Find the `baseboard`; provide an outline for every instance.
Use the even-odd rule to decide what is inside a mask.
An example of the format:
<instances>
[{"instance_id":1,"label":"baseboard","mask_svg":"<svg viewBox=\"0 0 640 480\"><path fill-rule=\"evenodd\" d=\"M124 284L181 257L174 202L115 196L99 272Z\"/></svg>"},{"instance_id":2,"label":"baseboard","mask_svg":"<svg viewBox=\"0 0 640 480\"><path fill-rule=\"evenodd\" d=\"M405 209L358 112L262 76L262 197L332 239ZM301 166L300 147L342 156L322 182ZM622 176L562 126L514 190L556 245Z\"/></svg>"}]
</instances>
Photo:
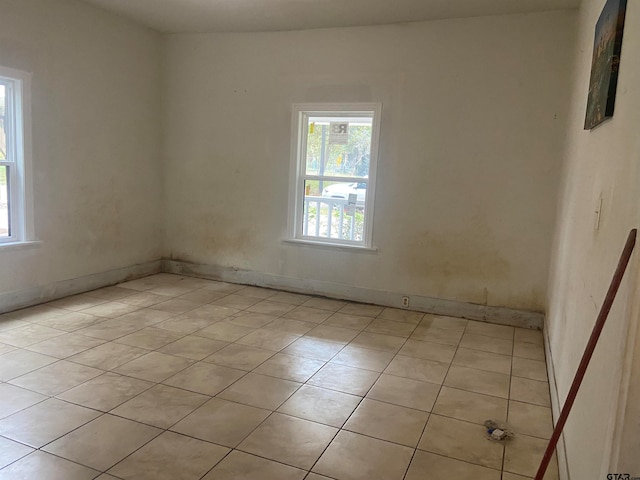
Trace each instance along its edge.
<instances>
[{"instance_id":1,"label":"baseboard","mask_svg":"<svg viewBox=\"0 0 640 480\"><path fill-rule=\"evenodd\" d=\"M233 283L272 288L297 293L317 295L333 298L392 307L401 308L403 293L377 290L323 281L282 276L229 267L191 263L178 260L164 259L162 263L162 272L212 279ZM543 323L543 314L539 313L495 306L482 305L416 295L411 295L410 300L410 310L440 315L457 317L525 328L542 329Z\"/></svg>"},{"instance_id":2,"label":"baseboard","mask_svg":"<svg viewBox=\"0 0 640 480\"><path fill-rule=\"evenodd\" d=\"M10 312L14 310L47 302L60 298L88 291L161 272L162 260L157 260L136 265L65 280L58 281L45 285L12 292L0 293L0 313Z\"/></svg>"},{"instance_id":3,"label":"baseboard","mask_svg":"<svg viewBox=\"0 0 640 480\"><path fill-rule=\"evenodd\" d=\"M562 408L559 396L556 380L554 365L548 334L546 327L543 331L543 338L544 344L548 378L550 390L551 404L553 420L554 426L557 422ZM570 477L566 452L565 439L564 433L562 433L559 439L556 449L559 473L559 480L570 480Z\"/></svg>"},{"instance_id":4,"label":"baseboard","mask_svg":"<svg viewBox=\"0 0 640 480\"><path fill-rule=\"evenodd\" d=\"M56 281L50 284L7 293L0 293L0 313L3 313L43 303L76 294L161 272L212 279L234 283L272 288L291 292L315 295L392 307L401 308L403 293L378 290L310 279L303 279L269 274L248 270L211 265L197 264L176 260L163 259L67 280ZM412 295L410 310L440 315L457 317L525 328L542 329L544 316L540 313L495 306L489 306L417 295Z\"/></svg>"}]
</instances>

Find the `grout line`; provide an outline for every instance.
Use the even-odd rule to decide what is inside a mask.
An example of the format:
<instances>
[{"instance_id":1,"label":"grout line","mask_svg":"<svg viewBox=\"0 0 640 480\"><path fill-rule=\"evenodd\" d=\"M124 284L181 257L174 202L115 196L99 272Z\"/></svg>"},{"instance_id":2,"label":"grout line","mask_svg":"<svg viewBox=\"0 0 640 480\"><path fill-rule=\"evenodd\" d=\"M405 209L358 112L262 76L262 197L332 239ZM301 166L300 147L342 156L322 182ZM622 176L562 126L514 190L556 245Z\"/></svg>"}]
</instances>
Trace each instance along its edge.
<instances>
[{"instance_id":1,"label":"grout line","mask_svg":"<svg viewBox=\"0 0 640 480\"><path fill-rule=\"evenodd\" d=\"M358 403L348 416L346 420L342 423L341 427L330 426L337 429L336 433L331 441L327 445L314 464L309 471L313 468L317 462L324 454L329 447L333 442L338 434L342 431L350 432L350 430L346 430L344 427L350 418L355 414L356 410L360 407L364 400L382 376L383 374L392 376L400 378L407 378L411 380L420 382L425 383L431 383L439 386L438 394L437 394L430 412L425 412L421 410L417 409L411 409L413 410L428 414L427 421L424 426L420 438L421 440L426 430L428 425L428 421L431 417L433 408L435 406L440 395L445 382L451 368L456 355L461 347L460 348L460 344L462 337L465 333L472 333L467 331L468 327L469 327L469 323L467 322L463 330L463 334L455 347L455 351L451 361L449 362L441 362L432 360L424 359L433 362L442 364L444 363L448 363L447 370L445 374L441 383L435 383L422 380L418 380L414 378L402 377L398 375L388 374L383 373L393 361L399 356L406 356L410 358L418 359L421 357L415 357L408 355L400 354L401 350L404 346L410 340L423 342L428 344L431 343L439 344L436 342L431 342L420 339L411 338L416 329L421 325L422 321L425 317L424 313L421 318L418 322L414 324L411 322L403 322L403 321L386 318L381 318L380 315L382 315L386 309L382 309L376 316L370 317L366 316L371 319L366 325L359 329L352 328L348 327L344 327L333 325L331 327L342 328L357 332L354 338L349 342L345 344L341 342L337 342L330 340L313 337L306 335L311 331L321 325L323 325L330 319L339 313L346 314L339 311L345 306L343 306L337 310L331 310L319 309L323 310L330 315L319 323L313 322L316 325L302 335L296 334L292 334L288 332L274 329L272 331L276 332L283 335L290 335L295 336L298 338L286 346L288 346L300 339L305 338L316 340L324 342L332 343L336 345L341 345L341 348L334 353L328 360L313 358L315 360L323 362L323 365L310 376L303 382L297 382L294 380L289 380L300 384L277 408L271 411L271 413L250 432L246 435L240 443L250 436L257 429L269 418L275 413L278 413L284 415L288 415L277 411L277 410L302 388L302 386L311 386L338 392L349 395L354 395L347 392L344 392L340 390L336 390L329 387L323 386L315 385L308 383L315 375L323 369L330 363L333 365L340 365L349 368L353 368L369 372L376 373L377 375L376 379L362 396L358 395L355 395L361 398ZM167 329L168 332L177 333L183 334L182 335L170 342L162 346L155 349L151 350L144 348L145 352L140 356L133 359L121 365L119 365L109 370L105 370L98 368L103 372L101 374L86 381L70 388L57 395L59 395L80 386L90 382L96 378L105 374L106 373L111 373L138 380L140 379L119 373L114 371L116 369L121 367L121 366L134 361L149 353L154 352L163 353L166 355L171 355L178 358L190 360L192 363L180 370L174 373L165 379L161 381L157 382L151 381L152 385L128 399L122 402L110 410L111 411L117 408L121 405L136 398L151 389L158 385L167 386L173 388L177 388L185 391L192 392L191 390L186 389L183 387L175 387L162 383L175 375L183 372L192 366L198 363L202 363L212 365L221 366L211 362L206 362L206 358L213 355L227 346L236 344L237 345L244 345L237 342L251 333L248 333L233 341L234 342L229 342L223 341L228 344L199 360L172 354L167 354L163 352L159 352L159 350L165 347L185 338L189 336L195 336L201 338L207 338L214 341L221 341L214 338L208 337L204 337L197 335L197 333L213 325L221 322L230 323L225 321L236 316L237 316L255 313L259 314L261 313L257 312L253 312L249 309L260 303L264 301L269 301L269 298L273 296L278 294L278 291L274 290L275 293L267 297L263 298L259 298L257 302L251 305L245 306L241 308L230 307L227 305L220 305L215 303L226 297L230 295L242 295L237 292L245 289L254 287L245 286L244 288L241 288L232 292L219 292L225 294L220 297L216 298L210 302L202 304L200 304L195 307L184 312L166 312L172 314L171 316L166 319L147 325L142 326L140 329L134 331L112 339L111 340L99 339L105 342L95 347L88 348L84 350L75 353L64 359L58 359L51 364L38 368L30 372L25 373L24 375L34 372L40 369L53 364L58 363L63 360L66 360L72 356L74 356L105 344L110 343L121 345L127 345L116 342L117 340L140 331L147 328L162 328L157 326L157 325L166 321L177 318L183 315L187 315L188 313L198 309L206 305L211 305L225 307L230 308L234 308L239 311L232 316L223 317L223 318L215 320L213 323L195 331L186 333L184 332L177 332ZM363 368L359 366L345 365L340 364L332 361L338 354L344 350L348 346L356 347L372 351L390 353L394 353L391 359L386 365L384 369L380 372ZM352 345L352 342L363 333L367 333L376 335L387 336L391 336L395 338L403 338L404 340L402 344L399 348L394 351L388 351L372 348L368 345L365 346L361 345ZM270 357L266 359L249 371L240 370L244 372L242 376L219 392L214 396L209 395L194 391L193 392L203 396L210 397L200 405L190 412L186 414L179 419L170 426L164 429L160 429L163 431L157 436L156 436L125 457L119 461L116 465L123 461L131 455L136 452L141 448L149 443L155 439L164 432L171 431L170 429L185 418L195 412L213 398L221 398L216 396L218 395L226 390L239 381L243 378L245 378L248 373L255 373L255 370L270 360L276 355L280 354L284 354L282 351L288 347L284 347L278 351L274 352ZM393 321L400 323L412 324L414 327L411 332L408 336L395 335L393 332L389 333L390 332L384 333L374 332L367 330L373 322L377 320ZM108 317L107 318L101 317L100 321L92 325L75 330L70 332L68 331L62 331L61 335L75 333L79 335L83 335L80 333L76 331L91 327L96 325L105 323L111 320L116 320L130 314L134 314L142 310L149 310L161 312L165 311L162 310L151 308L158 303L147 306L137 306L138 308L130 312L127 312L112 318ZM286 318L285 315L289 314L292 311L300 307L304 307L304 304L315 298L315 296L312 296L308 299L299 304L293 305L290 303L284 302L280 302L284 305L288 305L292 307L292 309L286 312L281 313L276 315L268 314L260 314L262 315L266 315L273 316L275 321L279 319L287 319L289 320L305 322L304 320L298 320ZM187 292L177 295L167 296L167 300L162 301L168 301L178 299L183 296L195 293L201 290L208 290L206 284L202 284L204 286L195 288ZM108 414L113 416L117 418L123 418L127 420L142 424L143 425L147 425L142 422L126 418L127 417L121 417L117 415L96 410L102 414L88 422L87 422L73 430L64 434L64 436L81 427L103 416ZM351 432L357 435L361 435L365 437L370 438L389 443L397 445L401 445L406 448L413 448L392 441L386 440L360 433L356 432ZM149 293L154 294L149 290L162 286L162 284L159 284L150 288L146 290L140 290L130 289L136 292L131 294L128 296L144 293ZM405 471L405 476L408 471L410 467L417 450L416 446L413 453L412 458L409 462ZM122 303L118 301L127 297L120 297L116 299L105 300L101 298L104 302L103 303L111 302ZM268 324L258 327L247 327L252 328L254 332L260 329L268 329ZM471 390L460 389L456 387L449 387L452 388L456 388L463 391L466 391L480 395L486 395L486 394L475 392L469 391ZM513 351L515 343L515 337L514 339L511 340L511 345L512 351L511 356L513 360ZM264 374L259 374L272 378L282 379L281 378L273 375ZM309 421L323 425L327 425L320 422L313 420L305 419L301 420ZM36 405L43 402L48 399L45 399L39 402L19 411L21 411ZM507 401L507 407L509 404L510 398L505 399L502 397L494 397ZM512 369L512 362L510 362L510 383L511 381L511 377L513 377L511 367ZM225 456L208 471L210 471L222 461L227 456ZM70 310L69 313L83 313L82 309L81 311ZM388 402L381 401L381 403L390 404L388 405L400 406L389 402ZM288 354L295 357L310 358L308 357L303 357L294 353L295 354ZM228 400L224 400L241 405L245 405L245 404L238 402ZM485 336L488 338L500 339L500 337ZM227 455L232 451L237 450L237 447L230 449ZM498 372L492 372L487 370L475 369L492 373L500 373ZM182 435L192 438L197 438L192 436L179 433ZM22 347L16 347L17 349L29 351ZM249 346L247 347L254 348L262 348L262 347ZM504 465L504 446L503 448L503 467ZM45 320L40 319L38 322L46 322L46 318ZM34 345L48 340L50 339L46 339L41 342L34 343ZM276 463L287 465L282 462L275 461ZM33 324L34 321L23 320ZM346 305L349 305L354 302L346 302ZM248 298L258 298L247 295ZM48 398L57 398L54 396L48 396ZM296 418L301 418L294 415L289 415ZM79 405L85 408L90 408L83 405ZM71 360L67 360L70 362L77 363ZM74 405L76 405L72 402L67 402ZM252 455L260 457L259 455L251 454ZM214 292L218 292L217 290L211 290ZM139 347L133 346L133 348L141 348ZM87 309L94 308L92 307L87 307ZM15 412L11 415L13 415L19 412ZM266 460L274 461L275 460L270 459ZM477 465L470 462L466 462L475 465ZM300 469L300 467L291 466ZM401 407L404 408L412 408L410 407ZM204 474L205 477L208 473L208 472ZM191 278L189 277L181 277L184 278ZM216 282L219 283L226 283L224 282ZM233 367L225 367L228 368L235 368ZM231 448L229 447L225 446L225 448ZM485 352L488 353L494 353L492 352ZM256 408L262 408L260 407L253 407ZM456 418L454 417L447 417L450 418ZM474 335L478 335L476 332ZM467 368L473 368L472 366ZM63 400L59 399L61 401L67 401ZM527 403L526 401L521 403ZM214 444L214 442L208 442ZM99 298L97 297L91 297L94 298ZM472 422L466 422L469 423L474 423ZM153 426L155 428L159 428L157 427ZM203 441L205 440L197 439ZM22 376L22 375L19 376L14 378Z\"/></svg>"}]
</instances>

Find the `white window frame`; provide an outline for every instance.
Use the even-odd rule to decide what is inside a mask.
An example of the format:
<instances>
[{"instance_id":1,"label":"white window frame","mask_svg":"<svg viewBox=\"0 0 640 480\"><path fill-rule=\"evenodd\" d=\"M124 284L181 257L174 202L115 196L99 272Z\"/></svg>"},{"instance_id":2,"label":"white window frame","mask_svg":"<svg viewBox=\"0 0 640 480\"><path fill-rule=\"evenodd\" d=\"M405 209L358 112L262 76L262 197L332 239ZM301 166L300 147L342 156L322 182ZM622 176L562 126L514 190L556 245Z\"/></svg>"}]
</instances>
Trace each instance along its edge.
<instances>
[{"instance_id":1,"label":"white window frame","mask_svg":"<svg viewBox=\"0 0 640 480\"><path fill-rule=\"evenodd\" d=\"M289 197L289 241L328 246L373 250L373 233L376 178L382 108L382 103L305 103L293 105L291 157ZM367 185L365 204L365 215L362 241L354 241L303 235L304 195L305 179L313 179L318 176L306 175L306 162L307 118L311 116L332 116L356 117L373 112L371 146L369 166L369 175L364 181ZM330 181L344 181L350 178L324 176Z\"/></svg>"},{"instance_id":2,"label":"white window frame","mask_svg":"<svg viewBox=\"0 0 640 480\"><path fill-rule=\"evenodd\" d=\"M34 238L32 188L31 184L32 172L31 123L31 73L0 66L0 81L5 87L5 110L7 154L7 160L0 160L0 165L9 167L9 182L10 186L9 197L10 202L9 219L10 237L0 237L0 249L5 246L31 242Z\"/></svg>"}]
</instances>

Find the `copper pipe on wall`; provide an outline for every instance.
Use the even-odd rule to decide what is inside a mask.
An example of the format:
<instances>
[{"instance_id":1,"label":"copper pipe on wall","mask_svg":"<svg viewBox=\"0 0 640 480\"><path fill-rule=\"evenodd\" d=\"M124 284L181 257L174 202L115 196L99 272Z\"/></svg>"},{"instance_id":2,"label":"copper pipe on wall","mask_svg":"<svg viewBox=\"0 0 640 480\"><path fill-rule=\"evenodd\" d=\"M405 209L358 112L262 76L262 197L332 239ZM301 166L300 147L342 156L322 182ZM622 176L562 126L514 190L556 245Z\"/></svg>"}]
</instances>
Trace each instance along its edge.
<instances>
[{"instance_id":1,"label":"copper pipe on wall","mask_svg":"<svg viewBox=\"0 0 640 480\"><path fill-rule=\"evenodd\" d=\"M565 402L534 480L542 480L546 471L578 392L590 361L610 311L628 264L636 242L637 229L632 229L629 234L615 272L588 342Z\"/></svg>"}]
</instances>

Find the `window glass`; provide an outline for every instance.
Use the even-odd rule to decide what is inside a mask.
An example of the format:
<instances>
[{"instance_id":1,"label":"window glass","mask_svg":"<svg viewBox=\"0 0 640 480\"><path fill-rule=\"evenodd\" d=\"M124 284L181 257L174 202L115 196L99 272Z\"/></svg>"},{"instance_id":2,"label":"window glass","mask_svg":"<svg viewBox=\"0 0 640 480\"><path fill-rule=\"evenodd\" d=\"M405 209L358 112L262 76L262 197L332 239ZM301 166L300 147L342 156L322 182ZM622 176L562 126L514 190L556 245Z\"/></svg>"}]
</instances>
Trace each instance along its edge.
<instances>
[{"instance_id":1,"label":"window glass","mask_svg":"<svg viewBox=\"0 0 640 480\"><path fill-rule=\"evenodd\" d=\"M296 122L294 133L297 137L298 149L293 167L298 172L291 188L294 201L294 238L324 243L360 246L371 246L372 198L375 168L375 155L377 151L377 129L380 106L376 104L346 104L323 111L321 106L296 105L294 118Z\"/></svg>"},{"instance_id":2,"label":"window glass","mask_svg":"<svg viewBox=\"0 0 640 480\"><path fill-rule=\"evenodd\" d=\"M28 210L27 193L30 189L28 159L29 146L25 144L28 128L25 112L28 112L30 77L28 73L0 66L0 248L4 245L29 240L32 234L31 214Z\"/></svg>"},{"instance_id":3,"label":"window glass","mask_svg":"<svg viewBox=\"0 0 640 480\"><path fill-rule=\"evenodd\" d=\"M0 166L0 238L10 236L9 225L10 225L9 218L9 183L8 166Z\"/></svg>"}]
</instances>

